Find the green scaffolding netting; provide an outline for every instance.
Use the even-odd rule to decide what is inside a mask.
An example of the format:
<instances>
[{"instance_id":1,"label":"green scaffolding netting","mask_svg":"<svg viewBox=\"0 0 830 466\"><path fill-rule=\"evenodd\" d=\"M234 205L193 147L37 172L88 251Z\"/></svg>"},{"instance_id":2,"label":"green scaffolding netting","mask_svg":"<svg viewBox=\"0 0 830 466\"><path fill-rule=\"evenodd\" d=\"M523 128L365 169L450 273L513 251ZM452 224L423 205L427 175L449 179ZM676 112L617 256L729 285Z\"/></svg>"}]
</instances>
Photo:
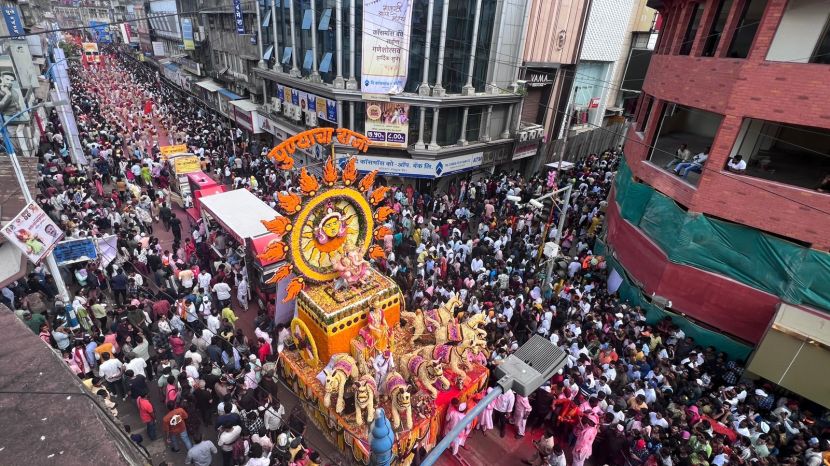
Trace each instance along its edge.
<instances>
[{"instance_id":1,"label":"green scaffolding netting","mask_svg":"<svg viewBox=\"0 0 830 466\"><path fill-rule=\"evenodd\" d=\"M745 360L752 350L751 347L716 331L705 328L688 319L673 313L668 312L650 302L639 287L630 281L620 264L611 257L606 257L610 268L614 268L622 277L622 282L618 291L621 300L633 306L639 306L645 310L647 322L651 324L655 324L666 317L668 317L685 332L687 336L694 338L695 343L704 347L711 346L728 354L732 359ZM604 250L603 244L599 250Z\"/></svg>"},{"instance_id":2,"label":"green scaffolding netting","mask_svg":"<svg viewBox=\"0 0 830 466\"><path fill-rule=\"evenodd\" d=\"M830 254L810 249L745 226L712 218L702 214L686 212L671 199L647 185L635 181L629 168L623 161L619 169L616 180L616 198L622 217L640 228L665 252L670 261L723 275L747 285L773 294L790 303L808 305L824 310L830 310Z\"/></svg>"}]
</instances>

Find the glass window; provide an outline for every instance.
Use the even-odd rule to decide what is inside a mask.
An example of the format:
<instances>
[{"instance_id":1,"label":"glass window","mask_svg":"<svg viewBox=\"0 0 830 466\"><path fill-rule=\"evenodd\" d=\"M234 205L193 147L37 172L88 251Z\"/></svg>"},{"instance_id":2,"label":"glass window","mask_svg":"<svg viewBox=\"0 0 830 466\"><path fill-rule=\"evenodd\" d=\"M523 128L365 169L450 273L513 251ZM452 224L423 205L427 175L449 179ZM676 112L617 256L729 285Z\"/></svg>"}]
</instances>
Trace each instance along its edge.
<instances>
[{"instance_id":1,"label":"glass window","mask_svg":"<svg viewBox=\"0 0 830 466\"><path fill-rule=\"evenodd\" d=\"M267 62L268 61L269 61L273 53L274 49L274 48L273 44L267 47L263 54L263 60Z\"/></svg>"},{"instance_id":2,"label":"glass window","mask_svg":"<svg viewBox=\"0 0 830 466\"><path fill-rule=\"evenodd\" d=\"M644 132L653 106L654 101L653 96L645 95L644 104L644 111L641 116L637 126L637 131Z\"/></svg>"},{"instance_id":3,"label":"glass window","mask_svg":"<svg viewBox=\"0 0 830 466\"><path fill-rule=\"evenodd\" d=\"M438 144L442 146L448 146L455 145L461 137L461 127L462 113L463 109L460 107L452 107L439 110L439 118L437 140Z\"/></svg>"},{"instance_id":4,"label":"glass window","mask_svg":"<svg viewBox=\"0 0 830 466\"><path fill-rule=\"evenodd\" d=\"M310 30L312 25L312 19L313 17L311 9L306 9L304 11L302 23L302 30Z\"/></svg>"},{"instance_id":5,"label":"glass window","mask_svg":"<svg viewBox=\"0 0 830 466\"><path fill-rule=\"evenodd\" d=\"M283 51L283 55L281 63L284 64L290 65L290 61L292 56L292 47L284 47Z\"/></svg>"},{"instance_id":6,"label":"glass window","mask_svg":"<svg viewBox=\"0 0 830 466\"><path fill-rule=\"evenodd\" d=\"M809 62L811 63L830 64L830 20L826 25L823 33L818 43L814 52L810 58Z\"/></svg>"},{"instance_id":7,"label":"glass window","mask_svg":"<svg viewBox=\"0 0 830 466\"><path fill-rule=\"evenodd\" d=\"M682 42L679 51L679 55L689 55L695 39L704 8L704 4L698 3L693 5L694 10L693 11Z\"/></svg>"},{"instance_id":8,"label":"glass window","mask_svg":"<svg viewBox=\"0 0 830 466\"><path fill-rule=\"evenodd\" d=\"M654 133L651 150L648 160L654 165L681 177L691 184L696 186L706 165L710 149L723 119L723 115L691 107L683 106L670 102L666 102L663 108L658 128Z\"/></svg>"},{"instance_id":9,"label":"glass window","mask_svg":"<svg viewBox=\"0 0 830 466\"><path fill-rule=\"evenodd\" d=\"M327 51L324 55L319 67L320 73L326 73L331 71L332 66L332 53Z\"/></svg>"},{"instance_id":10,"label":"glass window","mask_svg":"<svg viewBox=\"0 0 830 466\"><path fill-rule=\"evenodd\" d=\"M332 9L328 8L323 11L321 18L319 22L318 30L324 31L328 30L332 14Z\"/></svg>"},{"instance_id":11,"label":"glass window","mask_svg":"<svg viewBox=\"0 0 830 466\"><path fill-rule=\"evenodd\" d=\"M266 11L263 19L261 24L263 28L267 28L270 27L271 23L271 10L270 8L265 10Z\"/></svg>"},{"instance_id":12,"label":"glass window","mask_svg":"<svg viewBox=\"0 0 830 466\"><path fill-rule=\"evenodd\" d=\"M731 0L719 0L718 6L715 14L715 18L708 33L702 54L702 56L709 57L713 57L717 51L718 45L724 29L733 1Z\"/></svg>"},{"instance_id":13,"label":"glass window","mask_svg":"<svg viewBox=\"0 0 830 466\"><path fill-rule=\"evenodd\" d=\"M727 55L727 57L734 58L746 58L754 39L766 6L767 0L747 0L742 11L733 36Z\"/></svg>"},{"instance_id":14,"label":"glass window","mask_svg":"<svg viewBox=\"0 0 830 466\"><path fill-rule=\"evenodd\" d=\"M311 49L306 49L302 67L305 70L311 70L313 63L313 53Z\"/></svg>"},{"instance_id":15,"label":"glass window","mask_svg":"<svg viewBox=\"0 0 830 466\"><path fill-rule=\"evenodd\" d=\"M483 112L486 110L483 106L478 106L474 107L470 107L468 113L467 128L466 126L465 139L469 142L474 142L479 140Z\"/></svg>"}]
</instances>

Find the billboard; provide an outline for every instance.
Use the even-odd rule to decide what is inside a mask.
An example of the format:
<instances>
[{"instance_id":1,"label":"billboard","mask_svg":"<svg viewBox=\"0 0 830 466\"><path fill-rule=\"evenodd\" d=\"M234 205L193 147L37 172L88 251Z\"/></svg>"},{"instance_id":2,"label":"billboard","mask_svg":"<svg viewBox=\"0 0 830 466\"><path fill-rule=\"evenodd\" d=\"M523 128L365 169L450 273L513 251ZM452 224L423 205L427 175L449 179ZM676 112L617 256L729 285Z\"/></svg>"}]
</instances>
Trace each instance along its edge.
<instances>
[{"instance_id":1,"label":"billboard","mask_svg":"<svg viewBox=\"0 0 830 466\"><path fill-rule=\"evenodd\" d=\"M10 38L15 39L22 38L24 33L25 33L23 23L20 17L16 6L12 5L7 5L2 7L3 9L3 14L7 28L9 32Z\"/></svg>"},{"instance_id":2,"label":"billboard","mask_svg":"<svg viewBox=\"0 0 830 466\"><path fill-rule=\"evenodd\" d=\"M38 264L47 256L59 241L63 238L64 234L52 220L35 202L31 202L2 229L2 235L23 252L26 257L33 263Z\"/></svg>"},{"instance_id":3,"label":"billboard","mask_svg":"<svg viewBox=\"0 0 830 466\"><path fill-rule=\"evenodd\" d=\"M407 140L409 129L409 105L395 102L378 102L368 101L366 106L365 134L372 142L372 146L406 149L407 145Z\"/></svg>"},{"instance_id":4,"label":"billboard","mask_svg":"<svg viewBox=\"0 0 830 466\"><path fill-rule=\"evenodd\" d=\"M184 50L195 50L195 44L193 36L193 26L191 18L182 18L181 21L182 34L183 40Z\"/></svg>"},{"instance_id":5,"label":"billboard","mask_svg":"<svg viewBox=\"0 0 830 466\"><path fill-rule=\"evenodd\" d=\"M10 55L2 55L0 58L0 113L5 121L21 111L25 108L25 104L20 84L18 81L13 61ZM30 120L30 112L15 118L15 123L21 123Z\"/></svg>"},{"instance_id":6,"label":"billboard","mask_svg":"<svg viewBox=\"0 0 830 466\"><path fill-rule=\"evenodd\" d=\"M403 92L407 79L412 10L413 4L412 0L374 0L370 2L364 2L363 9L362 70L362 92L378 94L397 94Z\"/></svg>"},{"instance_id":7,"label":"billboard","mask_svg":"<svg viewBox=\"0 0 830 466\"><path fill-rule=\"evenodd\" d=\"M89 24L90 28L94 31L92 36L96 37L96 41L101 44L108 44L112 43L112 35L110 31L110 27L108 23L97 21L90 21Z\"/></svg>"}]
</instances>

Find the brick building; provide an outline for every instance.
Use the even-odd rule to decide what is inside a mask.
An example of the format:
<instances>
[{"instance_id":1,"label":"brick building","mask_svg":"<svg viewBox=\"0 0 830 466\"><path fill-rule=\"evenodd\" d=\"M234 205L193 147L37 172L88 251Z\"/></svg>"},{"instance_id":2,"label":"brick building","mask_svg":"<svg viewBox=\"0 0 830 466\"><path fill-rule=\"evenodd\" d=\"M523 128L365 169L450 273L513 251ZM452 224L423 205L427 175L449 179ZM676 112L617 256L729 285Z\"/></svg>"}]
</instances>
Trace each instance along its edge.
<instances>
[{"instance_id":1,"label":"brick building","mask_svg":"<svg viewBox=\"0 0 830 466\"><path fill-rule=\"evenodd\" d=\"M609 208L607 246L616 266L641 295L677 317L722 332L753 348L750 370L816 400L816 387L801 387L793 375L810 367L804 358L827 358L830 339L830 234L830 108L827 104L826 83L830 77L830 10L825 2L813 0L649 0L665 19L625 148L627 165L620 171L614 199ZM678 167L675 160L682 144L703 163Z\"/></svg>"}]
</instances>

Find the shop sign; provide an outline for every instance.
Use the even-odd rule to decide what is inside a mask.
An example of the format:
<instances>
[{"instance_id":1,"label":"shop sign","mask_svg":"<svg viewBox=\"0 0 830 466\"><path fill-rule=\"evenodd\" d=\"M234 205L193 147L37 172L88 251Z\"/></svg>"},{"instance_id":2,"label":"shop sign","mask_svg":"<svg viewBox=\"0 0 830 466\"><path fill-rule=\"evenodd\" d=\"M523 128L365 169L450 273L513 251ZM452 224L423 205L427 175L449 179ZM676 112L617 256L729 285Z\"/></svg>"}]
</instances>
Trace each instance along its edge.
<instances>
[{"instance_id":1,"label":"shop sign","mask_svg":"<svg viewBox=\"0 0 830 466\"><path fill-rule=\"evenodd\" d=\"M196 172L201 170L201 164L199 158L194 155L192 156L183 156L177 157L173 159L174 163L174 168L177 175L181 175Z\"/></svg>"},{"instance_id":2,"label":"shop sign","mask_svg":"<svg viewBox=\"0 0 830 466\"><path fill-rule=\"evenodd\" d=\"M484 161L484 152L478 152L439 160L424 160L356 154L357 162L356 167L359 172L369 172L377 169L381 175L414 178L434 179L475 169L481 167ZM349 155L338 156L338 164L342 166L347 162Z\"/></svg>"},{"instance_id":3,"label":"shop sign","mask_svg":"<svg viewBox=\"0 0 830 466\"><path fill-rule=\"evenodd\" d=\"M515 149L513 153L512 160L517 160L525 158L534 156L537 154L539 146L539 140L528 142L524 142L517 144Z\"/></svg>"},{"instance_id":4,"label":"shop sign","mask_svg":"<svg viewBox=\"0 0 830 466\"><path fill-rule=\"evenodd\" d=\"M186 144L179 144L177 145L172 145L160 146L159 149L161 156L162 160L166 160L171 155L189 152Z\"/></svg>"},{"instance_id":5,"label":"shop sign","mask_svg":"<svg viewBox=\"0 0 830 466\"><path fill-rule=\"evenodd\" d=\"M549 85L553 83L550 73L542 72L529 72L526 79L528 87L541 87Z\"/></svg>"}]
</instances>

